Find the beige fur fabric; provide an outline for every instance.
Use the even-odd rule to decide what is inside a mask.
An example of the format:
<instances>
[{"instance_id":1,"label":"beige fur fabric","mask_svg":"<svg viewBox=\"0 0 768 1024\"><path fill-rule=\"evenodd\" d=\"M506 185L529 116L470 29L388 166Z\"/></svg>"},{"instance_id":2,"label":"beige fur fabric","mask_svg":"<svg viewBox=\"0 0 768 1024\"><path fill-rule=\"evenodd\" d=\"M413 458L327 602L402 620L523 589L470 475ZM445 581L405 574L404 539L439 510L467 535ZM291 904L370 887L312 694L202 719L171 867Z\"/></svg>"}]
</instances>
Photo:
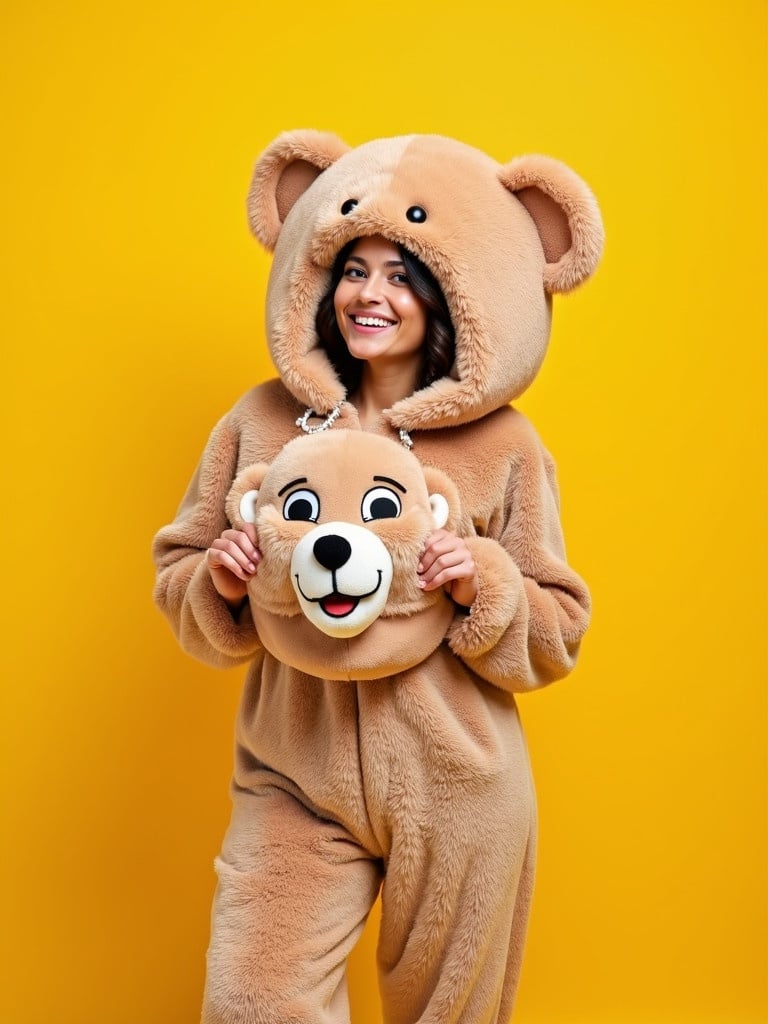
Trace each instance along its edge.
<instances>
[{"instance_id":1,"label":"beige fur fabric","mask_svg":"<svg viewBox=\"0 0 768 1024\"><path fill-rule=\"evenodd\" d=\"M216 666L250 662L237 724L232 819L221 851L203 1014L204 1024L342 1024L349 1020L345 965L378 891L383 897L378 960L386 1024L507 1024L520 970L534 872L535 800L514 694L546 685L571 670L590 617L588 589L565 560L553 463L530 424L507 403L532 381L547 348L552 292L569 290L590 275L599 257L603 234L595 201L577 175L554 160L527 156L503 165L459 142L426 135L381 140L351 150L332 135L294 131L275 140L257 164L248 207L254 231L275 253L268 294L267 340L281 378L249 391L215 428L175 520L155 537L156 599L186 651ZM406 565L427 522L412 531L405 518L377 524L403 574L380 618L351 640L325 636L300 614L281 574L253 580L249 602L235 618L213 588L204 560L207 547L250 506L242 496L259 489L253 508L259 530L282 561L306 526L286 523L279 501L281 466L308 480L335 521L348 521L371 474L410 479L422 505L446 475L453 483L450 526L469 540L480 586L471 610L456 608L442 593L420 604ZM430 267L446 294L457 335L457 359L450 375L388 409L366 437L394 439L402 426L413 434L415 459L398 450L383 472L373 445L364 459L353 455L362 426L314 335L314 314L335 254L351 238L378 233L411 249ZM327 457L310 459L313 439L283 447L301 433L296 421L310 405L321 418L338 406ZM407 218L414 205L427 212L419 224Z\"/></svg>"}]
</instances>

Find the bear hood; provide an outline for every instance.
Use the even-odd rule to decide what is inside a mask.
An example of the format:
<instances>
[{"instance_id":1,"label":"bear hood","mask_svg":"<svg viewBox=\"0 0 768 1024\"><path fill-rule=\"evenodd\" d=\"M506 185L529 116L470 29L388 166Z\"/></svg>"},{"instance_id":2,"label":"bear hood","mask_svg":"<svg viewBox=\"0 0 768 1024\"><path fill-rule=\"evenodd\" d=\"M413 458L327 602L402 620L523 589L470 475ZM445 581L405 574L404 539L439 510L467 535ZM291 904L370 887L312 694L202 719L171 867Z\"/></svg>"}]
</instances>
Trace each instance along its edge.
<instances>
[{"instance_id":1,"label":"bear hood","mask_svg":"<svg viewBox=\"0 0 768 1024\"><path fill-rule=\"evenodd\" d=\"M578 176L561 162L542 156L524 156L503 165L470 146L441 136L417 135L379 139L351 149L335 135L307 130L279 135L257 161L248 200L249 221L254 234L274 255L267 293L266 322L269 351L285 385L299 402L326 417L346 398L344 389L315 335L315 315L337 253L349 240L378 234L411 250L433 273L445 295L456 334L456 359L450 374L393 405L384 415L394 429L431 429L471 422L507 404L530 386L544 358L550 334L552 293L571 291L593 272L604 244L602 223L594 197Z\"/></svg>"}]
</instances>

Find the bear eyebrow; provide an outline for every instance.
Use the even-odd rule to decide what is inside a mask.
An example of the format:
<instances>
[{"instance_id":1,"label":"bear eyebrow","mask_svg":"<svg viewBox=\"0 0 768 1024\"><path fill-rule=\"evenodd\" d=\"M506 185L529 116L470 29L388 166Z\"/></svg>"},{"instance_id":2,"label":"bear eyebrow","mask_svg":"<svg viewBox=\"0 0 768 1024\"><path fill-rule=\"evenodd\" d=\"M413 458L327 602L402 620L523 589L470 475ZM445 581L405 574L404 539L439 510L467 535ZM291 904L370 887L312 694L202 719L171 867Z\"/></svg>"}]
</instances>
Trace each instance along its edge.
<instances>
[{"instance_id":1,"label":"bear eyebrow","mask_svg":"<svg viewBox=\"0 0 768 1024\"><path fill-rule=\"evenodd\" d=\"M294 480L282 487L278 492L278 497L282 496L287 490L296 485L302 483L307 483L308 481L306 477L302 477Z\"/></svg>"},{"instance_id":2,"label":"bear eyebrow","mask_svg":"<svg viewBox=\"0 0 768 1024\"><path fill-rule=\"evenodd\" d=\"M374 481L379 481L386 482L394 486L399 489L403 494L407 493L407 489L395 480L386 476L382 476L374 475L373 478Z\"/></svg>"}]
</instances>

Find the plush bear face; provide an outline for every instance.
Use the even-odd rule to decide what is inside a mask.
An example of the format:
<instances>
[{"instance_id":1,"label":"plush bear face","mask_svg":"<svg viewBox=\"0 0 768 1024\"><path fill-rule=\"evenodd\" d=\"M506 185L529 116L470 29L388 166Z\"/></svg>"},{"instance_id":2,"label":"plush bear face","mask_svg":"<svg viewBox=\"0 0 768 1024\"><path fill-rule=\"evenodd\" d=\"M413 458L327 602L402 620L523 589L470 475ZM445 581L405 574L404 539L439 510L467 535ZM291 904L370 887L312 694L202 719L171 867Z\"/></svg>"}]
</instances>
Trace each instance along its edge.
<instances>
[{"instance_id":1,"label":"plush bear face","mask_svg":"<svg viewBox=\"0 0 768 1024\"><path fill-rule=\"evenodd\" d=\"M303 618L327 638L354 639L380 621L411 620L446 600L441 590L425 593L418 586L417 565L426 537L436 528L456 525L460 512L455 486L441 471L421 466L416 457L391 439L364 432L340 428L290 441L271 464L251 466L239 475L226 502L231 523L254 522L263 559L248 590L257 626L269 618L269 630L284 628L286 640Z\"/></svg>"}]
</instances>

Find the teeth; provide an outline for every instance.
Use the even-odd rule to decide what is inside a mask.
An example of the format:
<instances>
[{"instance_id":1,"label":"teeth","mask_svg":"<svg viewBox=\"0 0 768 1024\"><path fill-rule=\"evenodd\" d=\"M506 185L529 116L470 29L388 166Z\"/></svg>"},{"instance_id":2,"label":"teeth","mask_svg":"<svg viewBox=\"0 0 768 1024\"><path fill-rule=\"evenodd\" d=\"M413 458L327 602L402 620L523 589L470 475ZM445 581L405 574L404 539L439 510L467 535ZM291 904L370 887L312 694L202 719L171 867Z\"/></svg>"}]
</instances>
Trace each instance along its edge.
<instances>
[{"instance_id":1,"label":"teeth","mask_svg":"<svg viewBox=\"0 0 768 1024\"><path fill-rule=\"evenodd\" d=\"M382 318L354 316L353 321L357 324L363 326L386 327L390 326L391 322Z\"/></svg>"}]
</instances>

